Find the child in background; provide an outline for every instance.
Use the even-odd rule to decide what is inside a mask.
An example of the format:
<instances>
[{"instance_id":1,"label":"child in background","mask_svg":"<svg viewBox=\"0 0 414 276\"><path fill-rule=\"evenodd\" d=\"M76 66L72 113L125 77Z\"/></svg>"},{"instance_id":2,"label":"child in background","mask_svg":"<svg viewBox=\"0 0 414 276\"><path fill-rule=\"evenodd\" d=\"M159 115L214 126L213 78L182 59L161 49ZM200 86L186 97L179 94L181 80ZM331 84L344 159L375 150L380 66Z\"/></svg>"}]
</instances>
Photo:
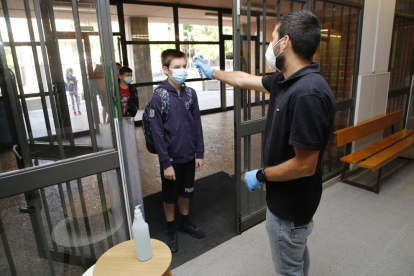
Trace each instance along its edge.
<instances>
[{"instance_id":1,"label":"child in background","mask_svg":"<svg viewBox=\"0 0 414 276\"><path fill-rule=\"evenodd\" d=\"M119 80L120 78L119 86L121 103L122 113L122 117L135 117L139 107L139 103L137 91L135 87L131 85L132 81L132 70L127 67L122 67L119 71Z\"/></svg>"},{"instance_id":2,"label":"child in background","mask_svg":"<svg viewBox=\"0 0 414 276\"><path fill-rule=\"evenodd\" d=\"M77 83L78 81L74 75L73 77L73 69L69 67L66 71L66 90L68 91L71 98L72 106L74 115L81 115L80 106L80 98L78 94L78 88ZM76 113L75 103L76 101L77 109L78 110Z\"/></svg>"}]
</instances>

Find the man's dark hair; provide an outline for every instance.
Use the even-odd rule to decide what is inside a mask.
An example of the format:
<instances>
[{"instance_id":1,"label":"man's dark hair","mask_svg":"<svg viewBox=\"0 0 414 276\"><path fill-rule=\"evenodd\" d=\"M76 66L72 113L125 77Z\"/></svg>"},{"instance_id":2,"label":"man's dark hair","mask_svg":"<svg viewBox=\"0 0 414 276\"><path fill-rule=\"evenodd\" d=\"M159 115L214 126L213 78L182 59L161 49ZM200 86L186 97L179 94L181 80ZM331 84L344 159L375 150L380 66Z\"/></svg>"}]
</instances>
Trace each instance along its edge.
<instances>
[{"instance_id":1,"label":"man's dark hair","mask_svg":"<svg viewBox=\"0 0 414 276\"><path fill-rule=\"evenodd\" d=\"M177 58L183 58L183 57L187 59L187 58L186 54L178 50L174 49L168 49L164 51L163 51L161 55L161 59L162 65L167 67L168 69L170 65L172 59Z\"/></svg>"},{"instance_id":2,"label":"man's dark hair","mask_svg":"<svg viewBox=\"0 0 414 276\"><path fill-rule=\"evenodd\" d=\"M132 73L132 70L128 67L122 67L121 69L120 67L119 74L122 75L125 73Z\"/></svg>"},{"instance_id":3,"label":"man's dark hair","mask_svg":"<svg viewBox=\"0 0 414 276\"><path fill-rule=\"evenodd\" d=\"M278 35L279 33L279 40L286 35L288 35L292 43L292 48L296 55L301 59L310 60L315 53L317 49L320 42L321 33L321 29L317 18L314 14L310 12L305 10L300 10L302 11L292 12L284 15L279 18L276 23Z\"/></svg>"},{"instance_id":4,"label":"man's dark hair","mask_svg":"<svg viewBox=\"0 0 414 276\"><path fill-rule=\"evenodd\" d=\"M116 62L117 67L118 66L122 66L120 63Z\"/></svg>"}]
</instances>

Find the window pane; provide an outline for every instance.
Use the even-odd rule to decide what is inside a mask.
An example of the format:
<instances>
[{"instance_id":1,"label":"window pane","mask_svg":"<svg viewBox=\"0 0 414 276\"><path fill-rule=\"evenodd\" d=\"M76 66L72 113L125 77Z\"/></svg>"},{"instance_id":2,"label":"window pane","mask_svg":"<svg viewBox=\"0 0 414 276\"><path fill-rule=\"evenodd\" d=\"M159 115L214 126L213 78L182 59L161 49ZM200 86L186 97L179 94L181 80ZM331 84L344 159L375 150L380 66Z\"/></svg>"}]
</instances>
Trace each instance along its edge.
<instances>
[{"instance_id":1,"label":"window pane","mask_svg":"<svg viewBox=\"0 0 414 276\"><path fill-rule=\"evenodd\" d=\"M321 24L321 42L313 58L314 61L319 63L319 68L322 74L330 86L337 100L338 99L346 99L352 97L352 81L354 77L353 72L355 61L357 35L358 33L357 27L359 12L361 12L357 9L340 5L325 3L317 1L315 12Z\"/></svg>"},{"instance_id":2,"label":"window pane","mask_svg":"<svg viewBox=\"0 0 414 276\"><path fill-rule=\"evenodd\" d=\"M198 71L195 66L192 58L199 55L203 55L205 64L206 63L208 64L214 69L220 70L219 49L219 45L194 44L180 44L180 50L186 54L188 58L188 63L187 67L188 71L188 75L187 79L196 78L200 78Z\"/></svg>"},{"instance_id":3,"label":"window pane","mask_svg":"<svg viewBox=\"0 0 414 276\"><path fill-rule=\"evenodd\" d=\"M413 56L412 46L414 43L414 20L396 17L394 23L393 34L393 38L391 48L391 54L390 58L391 60L389 69L391 73L390 84L390 88L391 90L405 87L409 86Z\"/></svg>"},{"instance_id":4,"label":"window pane","mask_svg":"<svg viewBox=\"0 0 414 276\"><path fill-rule=\"evenodd\" d=\"M218 13L214 12L201 10L191 9L179 9L179 19L180 41L219 41L218 20Z\"/></svg>"},{"instance_id":5,"label":"window pane","mask_svg":"<svg viewBox=\"0 0 414 276\"><path fill-rule=\"evenodd\" d=\"M128 4L124 4L124 14L126 37L126 41L174 41L175 39L173 16L173 11L171 7L165 7L145 5Z\"/></svg>"},{"instance_id":6,"label":"window pane","mask_svg":"<svg viewBox=\"0 0 414 276\"><path fill-rule=\"evenodd\" d=\"M223 21L223 29L222 31L224 35L233 35L232 20L232 15L230 14L224 14L222 15Z\"/></svg>"},{"instance_id":7,"label":"window pane","mask_svg":"<svg viewBox=\"0 0 414 276\"><path fill-rule=\"evenodd\" d=\"M129 45L127 46L129 65L128 65L133 71L133 82L136 83L155 82L164 80L166 77L162 70L161 58L161 54L163 50L170 49L175 49L175 44L152 44L150 45Z\"/></svg>"},{"instance_id":8,"label":"window pane","mask_svg":"<svg viewBox=\"0 0 414 276\"><path fill-rule=\"evenodd\" d=\"M220 99L220 82L216 80L211 80L207 81L187 82L186 85L193 88L197 93L198 101L200 110L206 110L215 108L219 108L221 106Z\"/></svg>"},{"instance_id":9,"label":"window pane","mask_svg":"<svg viewBox=\"0 0 414 276\"><path fill-rule=\"evenodd\" d=\"M406 0L397 0L396 3L396 12L403 13L407 14L414 15L414 1Z\"/></svg>"}]
</instances>

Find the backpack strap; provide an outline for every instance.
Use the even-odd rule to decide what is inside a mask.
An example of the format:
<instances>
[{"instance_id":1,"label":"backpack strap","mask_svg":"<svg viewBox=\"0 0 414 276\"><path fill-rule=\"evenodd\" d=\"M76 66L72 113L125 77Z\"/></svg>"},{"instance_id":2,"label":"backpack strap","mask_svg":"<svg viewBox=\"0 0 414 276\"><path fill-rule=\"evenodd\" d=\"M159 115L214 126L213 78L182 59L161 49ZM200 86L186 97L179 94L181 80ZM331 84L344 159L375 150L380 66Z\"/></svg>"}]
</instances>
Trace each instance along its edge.
<instances>
[{"instance_id":1,"label":"backpack strap","mask_svg":"<svg viewBox=\"0 0 414 276\"><path fill-rule=\"evenodd\" d=\"M185 89L186 93L190 108L191 110L193 103L193 95L192 93L193 89L189 87L186 87Z\"/></svg>"},{"instance_id":2,"label":"backpack strap","mask_svg":"<svg viewBox=\"0 0 414 276\"><path fill-rule=\"evenodd\" d=\"M161 112L162 120L165 121L168 114L170 105L170 101L169 94L167 90L163 88L156 88L154 92L158 93L160 95L161 99L161 104L162 104L161 108Z\"/></svg>"}]
</instances>

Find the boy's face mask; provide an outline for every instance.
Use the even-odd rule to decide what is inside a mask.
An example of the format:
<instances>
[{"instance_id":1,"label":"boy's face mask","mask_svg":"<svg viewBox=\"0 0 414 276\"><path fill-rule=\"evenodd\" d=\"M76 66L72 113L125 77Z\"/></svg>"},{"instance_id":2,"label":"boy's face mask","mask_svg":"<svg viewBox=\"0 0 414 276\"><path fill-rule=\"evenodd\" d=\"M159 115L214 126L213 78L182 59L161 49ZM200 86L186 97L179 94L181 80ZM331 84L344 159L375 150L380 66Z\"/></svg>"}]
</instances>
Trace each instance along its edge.
<instances>
[{"instance_id":1,"label":"boy's face mask","mask_svg":"<svg viewBox=\"0 0 414 276\"><path fill-rule=\"evenodd\" d=\"M171 80L177 84L181 84L185 82L188 74L186 69L169 69L172 73L172 77L171 75L167 75L171 78Z\"/></svg>"},{"instance_id":2,"label":"boy's face mask","mask_svg":"<svg viewBox=\"0 0 414 276\"><path fill-rule=\"evenodd\" d=\"M132 77L124 77L123 79L125 83L130 84L132 83Z\"/></svg>"}]
</instances>

